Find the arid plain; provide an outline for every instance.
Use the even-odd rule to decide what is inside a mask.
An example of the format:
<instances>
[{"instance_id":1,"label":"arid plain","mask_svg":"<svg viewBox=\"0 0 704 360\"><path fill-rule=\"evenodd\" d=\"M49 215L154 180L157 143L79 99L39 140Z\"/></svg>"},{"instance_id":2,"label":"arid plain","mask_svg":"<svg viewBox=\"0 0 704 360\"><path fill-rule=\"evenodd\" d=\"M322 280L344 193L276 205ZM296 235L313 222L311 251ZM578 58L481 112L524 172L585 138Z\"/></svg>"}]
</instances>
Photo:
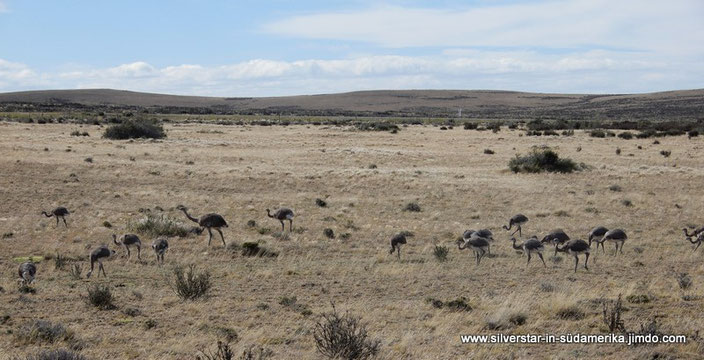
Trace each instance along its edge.
<instances>
[{"instance_id":1,"label":"arid plain","mask_svg":"<svg viewBox=\"0 0 704 360\"><path fill-rule=\"evenodd\" d=\"M238 333L231 344L238 354L253 344L271 349L274 358L318 358L312 333L318 315L336 309L362 317L371 338L381 340L380 359L701 358L703 352L704 298L704 247L694 253L680 230L686 225L704 225L704 138L683 136L648 139L592 138L580 130L573 136L545 137L522 136L524 131L502 128L500 132L409 126L396 133L362 132L339 126L228 126L201 124L169 124L165 140L114 141L101 138L103 128L93 125L4 123L0 123L0 233L9 235L0 239L0 317L0 347L6 357L37 351L39 345L19 343L12 332L29 320L44 319L70 327L82 344L81 353L95 359L191 359L202 349L211 349L224 333ZM112 244L111 233L127 233L127 224L144 218L146 208L192 225L175 206L185 204L194 215L218 212L230 223L224 232L227 243L255 242L279 254L276 258L242 257L238 249L224 248L217 237L208 248L206 234L171 239L165 265L159 268L148 245L153 239L143 235L142 263ZM615 299L623 294L625 328L631 332L656 319L660 333L688 335L686 345L549 345L461 344L460 334L606 333L601 302ZM503 225L516 213L524 213L531 219L523 228L523 238L562 227L571 237L585 239L591 227L623 228L629 235L622 255L614 256L612 244L604 254L593 249L589 267L573 273L574 259L563 254L554 259L550 247L545 250L546 269L536 257L526 267L526 257L513 249ZM513 174L506 166L511 158L545 144L589 169L571 174ZM181 301L169 286L175 264L192 264L211 273L215 288L205 300ZM85 273L88 252L100 244L109 244L119 255L104 264L108 276L74 279L66 269L56 269L52 259L57 254L80 261ZM487 227L495 233L492 254L476 266L471 252L458 250L454 240L466 229ZM34 295L17 292L17 257L46 256L38 265ZM88 285L95 283L110 284L118 309L101 311L85 302ZM290 207L295 211L294 231L286 238L274 237L281 224L266 216L265 208ZM388 254L390 237L401 231L413 232L399 259ZM71 211L68 229L39 214L61 204ZM428 298L448 301L464 297L472 311L454 311L433 307ZM436 244L450 248L446 262L438 262L432 252ZM689 289L681 290L677 277L686 272L693 282ZM296 307L281 305L281 298L296 296ZM421 212L402 211L410 201L419 204ZM73 130L89 132L89 137L70 136ZM337 237L329 240L322 231L331 228ZM316 206L315 198L326 199L327 207ZM517 314L525 318L521 324L509 321ZM660 154L660 150L671 150L669 158Z\"/></svg>"}]
</instances>

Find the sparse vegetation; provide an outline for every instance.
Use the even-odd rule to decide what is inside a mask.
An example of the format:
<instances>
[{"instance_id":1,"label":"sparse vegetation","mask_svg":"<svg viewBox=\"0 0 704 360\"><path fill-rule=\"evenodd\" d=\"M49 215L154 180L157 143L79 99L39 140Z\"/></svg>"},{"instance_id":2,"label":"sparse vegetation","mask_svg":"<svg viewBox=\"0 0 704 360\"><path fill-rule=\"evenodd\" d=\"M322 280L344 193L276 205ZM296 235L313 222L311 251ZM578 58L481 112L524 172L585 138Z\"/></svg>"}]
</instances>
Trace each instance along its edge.
<instances>
[{"instance_id":1,"label":"sparse vegetation","mask_svg":"<svg viewBox=\"0 0 704 360\"><path fill-rule=\"evenodd\" d=\"M55 323L45 320L34 320L22 325L14 331L14 335L17 342L27 345L30 344L52 344L61 341L69 343L76 341L75 333L60 323Z\"/></svg>"},{"instance_id":2,"label":"sparse vegetation","mask_svg":"<svg viewBox=\"0 0 704 360\"><path fill-rule=\"evenodd\" d=\"M409 212L421 212L421 208L419 204L415 202L411 202L407 204L406 205L403 210Z\"/></svg>"},{"instance_id":3,"label":"sparse vegetation","mask_svg":"<svg viewBox=\"0 0 704 360\"><path fill-rule=\"evenodd\" d=\"M54 350L43 350L34 354L31 354L24 358L16 357L15 356L14 360L87 360L87 358L80 354L69 350L63 349L58 349Z\"/></svg>"},{"instance_id":4,"label":"sparse vegetation","mask_svg":"<svg viewBox=\"0 0 704 360\"><path fill-rule=\"evenodd\" d=\"M621 332L625 332L626 330L621 316L623 309L622 307L621 294L619 294L618 299L609 303L608 304L605 300L602 304L602 312L603 320L604 324L608 327L610 333Z\"/></svg>"}]
</instances>

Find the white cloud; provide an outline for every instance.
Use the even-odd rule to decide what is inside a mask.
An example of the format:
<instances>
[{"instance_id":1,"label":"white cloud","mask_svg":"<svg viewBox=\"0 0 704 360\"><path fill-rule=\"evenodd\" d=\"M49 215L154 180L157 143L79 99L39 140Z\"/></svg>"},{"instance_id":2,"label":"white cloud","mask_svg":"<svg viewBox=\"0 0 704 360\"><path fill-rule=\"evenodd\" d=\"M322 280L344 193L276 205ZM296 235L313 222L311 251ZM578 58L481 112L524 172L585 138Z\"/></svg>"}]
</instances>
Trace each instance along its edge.
<instances>
[{"instance_id":1,"label":"white cloud","mask_svg":"<svg viewBox=\"0 0 704 360\"><path fill-rule=\"evenodd\" d=\"M704 64L652 62L642 60L637 54L625 55L617 52L601 51L589 51L564 55L547 55L528 51L498 52L457 49L448 49L439 55L422 57L404 56L368 56L348 59L326 60L313 59L288 62L260 59L220 66L185 64L159 68L145 62L134 62L107 68L50 73L40 73L23 64L0 60L0 91L53 88L110 88L179 94L225 96L265 96L310 94L375 89L489 89L583 93L644 92L677 89L700 88L704 82Z\"/></svg>"},{"instance_id":2,"label":"white cloud","mask_svg":"<svg viewBox=\"0 0 704 360\"><path fill-rule=\"evenodd\" d=\"M289 17L263 26L265 32L288 37L363 42L390 48L417 47L508 47L573 48L577 47L634 49L643 51L670 52L677 54L702 54L704 50L696 44L704 43L704 3L700 0L673 0L665 2L656 0L554 0L506 5L489 4L481 7L458 9L427 9L385 6L355 11L319 13Z\"/></svg>"}]
</instances>

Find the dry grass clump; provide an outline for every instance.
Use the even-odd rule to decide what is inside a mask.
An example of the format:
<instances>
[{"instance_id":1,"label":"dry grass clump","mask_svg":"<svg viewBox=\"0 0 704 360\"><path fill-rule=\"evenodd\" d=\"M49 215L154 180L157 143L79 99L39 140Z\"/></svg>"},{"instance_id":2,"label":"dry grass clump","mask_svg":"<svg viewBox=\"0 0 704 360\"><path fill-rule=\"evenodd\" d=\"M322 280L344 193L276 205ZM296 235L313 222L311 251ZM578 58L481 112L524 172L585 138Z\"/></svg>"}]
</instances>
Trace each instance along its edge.
<instances>
[{"instance_id":1,"label":"dry grass clump","mask_svg":"<svg viewBox=\"0 0 704 360\"><path fill-rule=\"evenodd\" d=\"M472 311L472 307L468 303L466 297L461 297L454 300L444 302L440 300L432 298L427 298L426 302L430 304L434 307L440 309L444 308L453 311Z\"/></svg>"},{"instance_id":2,"label":"dry grass clump","mask_svg":"<svg viewBox=\"0 0 704 360\"><path fill-rule=\"evenodd\" d=\"M444 262L447 260L447 256L449 252L449 249L445 246L443 246L435 245L433 249L433 254L436 259L440 262Z\"/></svg>"},{"instance_id":3,"label":"dry grass clump","mask_svg":"<svg viewBox=\"0 0 704 360\"><path fill-rule=\"evenodd\" d=\"M586 314L579 306L575 304L569 305L563 305L557 308L555 313L558 318L566 320L580 320L584 318Z\"/></svg>"},{"instance_id":4,"label":"dry grass clump","mask_svg":"<svg viewBox=\"0 0 704 360\"><path fill-rule=\"evenodd\" d=\"M205 296L212 287L212 283L210 279L210 273L206 271L201 273L197 273L194 265L189 265L188 270L184 272L184 268L180 266L175 267L173 271L175 278L172 288L175 293L183 300L194 300Z\"/></svg>"},{"instance_id":5,"label":"dry grass clump","mask_svg":"<svg viewBox=\"0 0 704 360\"><path fill-rule=\"evenodd\" d=\"M619 332L625 332L625 326L623 321L621 317L623 309L622 306L621 294L619 294L618 299L609 303L608 304L605 300L602 304L602 310L603 322L608 328L610 333Z\"/></svg>"},{"instance_id":6,"label":"dry grass clump","mask_svg":"<svg viewBox=\"0 0 704 360\"><path fill-rule=\"evenodd\" d=\"M508 305L505 305L500 307L497 311L493 313L485 320L485 329L496 331L501 330L505 330L526 324L527 316L523 310L519 309L515 309Z\"/></svg>"},{"instance_id":7,"label":"dry grass clump","mask_svg":"<svg viewBox=\"0 0 704 360\"><path fill-rule=\"evenodd\" d=\"M261 246L260 246L258 242L244 242L241 246L241 255L247 257L277 257L278 253L267 249Z\"/></svg>"},{"instance_id":8,"label":"dry grass clump","mask_svg":"<svg viewBox=\"0 0 704 360\"><path fill-rule=\"evenodd\" d=\"M133 223L133 222L128 223L128 228L132 231L136 232L140 234L155 238L160 236L173 237L185 237L192 233L192 229L181 222L164 214L158 215L148 213L145 218Z\"/></svg>"},{"instance_id":9,"label":"dry grass clump","mask_svg":"<svg viewBox=\"0 0 704 360\"><path fill-rule=\"evenodd\" d=\"M145 138L160 139L166 137L166 134L161 124L156 121L150 120L136 120L130 119L118 124L112 125L105 129L103 136L105 138L115 140L122 140L138 138Z\"/></svg>"},{"instance_id":10,"label":"dry grass clump","mask_svg":"<svg viewBox=\"0 0 704 360\"><path fill-rule=\"evenodd\" d=\"M52 344L61 341L69 343L75 342L76 338L75 333L62 324L58 323L53 323L46 320L35 320L24 324L14 331L15 340L20 343L25 345L32 344Z\"/></svg>"},{"instance_id":11,"label":"dry grass clump","mask_svg":"<svg viewBox=\"0 0 704 360\"><path fill-rule=\"evenodd\" d=\"M87 358L80 354L69 350L63 349L56 349L54 350L44 350L34 354L31 354L23 358L19 357L12 358L14 360L87 360Z\"/></svg>"},{"instance_id":12,"label":"dry grass clump","mask_svg":"<svg viewBox=\"0 0 704 360\"><path fill-rule=\"evenodd\" d=\"M566 158L561 159L557 153L551 149L533 149L529 154L522 156L518 155L509 161L509 169L515 173L532 173L549 172L570 173L581 169L579 165L570 159Z\"/></svg>"},{"instance_id":13,"label":"dry grass clump","mask_svg":"<svg viewBox=\"0 0 704 360\"><path fill-rule=\"evenodd\" d=\"M366 325L361 322L360 318L353 316L348 313L342 314L337 313L333 305L333 312L322 314L320 319L316 322L313 333L317 351L324 356L330 359L344 359L348 360L361 359L368 359L374 357L379 351L380 345L380 341L368 338L368 334L366 329Z\"/></svg>"},{"instance_id":14,"label":"dry grass clump","mask_svg":"<svg viewBox=\"0 0 704 360\"><path fill-rule=\"evenodd\" d=\"M117 308L114 304L114 297L108 285L97 284L93 286L88 288L88 295L87 299L88 303L102 310L111 310Z\"/></svg>"}]
</instances>

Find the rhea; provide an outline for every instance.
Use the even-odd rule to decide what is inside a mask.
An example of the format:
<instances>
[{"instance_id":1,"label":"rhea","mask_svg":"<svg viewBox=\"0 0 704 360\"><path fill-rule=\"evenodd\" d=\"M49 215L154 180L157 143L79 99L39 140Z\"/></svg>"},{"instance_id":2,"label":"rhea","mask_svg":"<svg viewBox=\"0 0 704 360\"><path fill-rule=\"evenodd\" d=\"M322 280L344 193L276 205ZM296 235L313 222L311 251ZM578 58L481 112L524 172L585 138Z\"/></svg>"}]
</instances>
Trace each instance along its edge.
<instances>
[{"instance_id":1,"label":"rhea","mask_svg":"<svg viewBox=\"0 0 704 360\"><path fill-rule=\"evenodd\" d=\"M482 237L476 236L471 236L467 239L458 239L457 242L459 251L467 248L471 249L474 253L476 258L477 265L479 265L481 260L488 250L489 246L489 243L487 239Z\"/></svg>"},{"instance_id":2,"label":"rhea","mask_svg":"<svg viewBox=\"0 0 704 360\"><path fill-rule=\"evenodd\" d=\"M489 243L493 242L494 241L493 237L493 233L488 229L481 229L477 231L471 229L465 231L462 236L462 239L465 241L473 237L480 237L485 239L489 241ZM490 243L487 248L487 254L491 255L490 250Z\"/></svg>"},{"instance_id":3,"label":"rhea","mask_svg":"<svg viewBox=\"0 0 704 360\"><path fill-rule=\"evenodd\" d=\"M292 210L288 208L280 208L273 213L274 214L270 213L270 209L266 209L268 217L273 218L279 220L282 226L282 232L285 230L284 221L288 219L290 226L288 231L292 231L292 225L294 214Z\"/></svg>"},{"instance_id":4,"label":"rhea","mask_svg":"<svg viewBox=\"0 0 704 360\"><path fill-rule=\"evenodd\" d=\"M158 265L159 264L163 264L164 260L164 254L165 254L169 247L168 241L164 238L159 238L153 241L151 246L154 251L156 255Z\"/></svg>"},{"instance_id":5,"label":"rhea","mask_svg":"<svg viewBox=\"0 0 704 360\"><path fill-rule=\"evenodd\" d=\"M687 240L692 243L696 245L693 251L696 251L701 244L704 240L704 228L701 228L690 234L688 233L686 228L683 228ZM692 240L693 237L696 237L696 239Z\"/></svg>"},{"instance_id":6,"label":"rhea","mask_svg":"<svg viewBox=\"0 0 704 360\"><path fill-rule=\"evenodd\" d=\"M98 276L102 270L102 272L104 277L106 277L103 264L102 265L102 260L109 258L115 254L115 250L111 250L105 245L101 245L90 253L90 257L91 269L85 276L89 279L93 271L95 262L98 262L99 266L99 271Z\"/></svg>"},{"instance_id":7,"label":"rhea","mask_svg":"<svg viewBox=\"0 0 704 360\"><path fill-rule=\"evenodd\" d=\"M130 246L136 246L138 253L138 259L141 260L141 242L138 236L134 234L124 234L118 238L116 234L112 234L114 244L119 245L117 246L123 245L127 252L127 258L129 259L131 255L130 250Z\"/></svg>"},{"instance_id":8,"label":"rhea","mask_svg":"<svg viewBox=\"0 0 704 360\"><path fill-rule=\"evenodd\" d=\"M588 236L588 240L590 247L593 239L597 244L597 251L600 244L602 248L602 250L605 254L605 251L603 243L601 240L605 234L609 231L606 227L602 226L597 226L591 230Z\"/></svg>"},{"instance_id":9,"label":"rhea","mask_svg":"<svg viewBox=\"0 0 704 360\"><path fill-rule=\"evenodd\" d=\"M42 211L42 215L46 215L45 216L50 218L52 216L56 218L56 226L60 225L59 224L59 218L62 220L66 227L67 227L67 223L65 217L65 216L70 214L66 207L60 206L50 211L52 212L48 213L46 211Z\"/></svg>"},{"instance_id":10,"label":"rhea","mask_svg":"<svg viewBox=\"0 0 704 360\"><path fill-rule=\"evenodd\" d=\"M510 235L512 236L517 232L519 232L519 237L522 236L521 226L528 222L528 217L522 214L518 214L511 217L511 218L508 226L504 226L502 227L506 230L512 230L510 229L515 226L518 228Z\"/></svg>"},{"instance_id":11,"label":"rhea","mask_svg":"<svg viewBox=\"0 0 704 360\"><path fill-rule=\"evenodd\" d=\"M585 256L585 261L584 268L588 271L588 260L590 253L590 248L588 243L584 241L579 239L567 241L562 247L557 247L558 252L564 252L571 255L575 257L575 265L574 272L576 273L578 265L578 256L584 254Z\"/></svg>"},{"instance_id":12,"label":"rhea","mask_svg":"<svg viewBox=\"0 0 704 360\"><path fill-rule=\"evenodd\" d=\"M554 256L557 256L557 245L561 245L570 240L570 237L566 234L564 230L560 229L555 229L543 238L541 242L544 243L550 243L554 245L555 249Z\"/></svg>"},{"instance_id":13,"label":"rhea","mask_svg":"<svg viewBox=\"0 0 704 360\"><path fill-rule=\"evenodd\" d=\"M21 285L25 286L32 283L34 279L36 272L36 265L32 261L21 263L18 269L18 273L20 278L19 281Z\"/></svg>"},{"instance_id":14,"label":"rhea","mask_svg":"<svg viewBox=\"0 0 704 360\"><path fill-rule=\"evenodd\" d=\"M518 245L516 245L516 238L514 237L511 238L513 248L517 250L522 250L526 254L528 259L526 265L527 267L531 259L531 254L535 253L540 258L544 265L545 268L546 266L542 253L544 249L543 243L538 240L536 236L533 237Z\"/></svg>"},{"instance_id":15,"label":"rhea","mask_svg":"<svg viewBox=\"0 0 704 360\"><path fill-rule=\"evenodd\" d=\"M220 234L223 246L227 246L226 245L223 234L221 228L228 226L225 220L221 215L214 213L209 213L204 215L199 218L196 218L188 214L186 206L180 205L176 207L183 212L187 218L194 222L198 223L202 227L208 229L209 237L208 246L210 246L213 235L211 230L214 229Z\"/></svg>"},{"instance_id":16,"label":"rhea","mask_svg":"<svg viewBox=\"0 0 704 360\"><path fill-rule=\"evenodd\" d=\"M391 238L390 242L391 248L389 252L389 254L393 254L396 250L398 259L400 260L400 256L401 246L407 244L407 240L405 235L403 234L396 234Z\"/></svg>"},{"instance_id":17,"label":"rhea","mask_svg":"<svg viewBox=\"0 0 704 360\"><path fill-rule=\"evenodd\" d=\"M616 249L615 255L620 252L622 255L624 251L622 251L624 243L627 239L627 236L624 230L620 229L614 229L606 232L601 240L602 244L605 241L611 241L615 243Z\"/></svg>"}]
</instances>

